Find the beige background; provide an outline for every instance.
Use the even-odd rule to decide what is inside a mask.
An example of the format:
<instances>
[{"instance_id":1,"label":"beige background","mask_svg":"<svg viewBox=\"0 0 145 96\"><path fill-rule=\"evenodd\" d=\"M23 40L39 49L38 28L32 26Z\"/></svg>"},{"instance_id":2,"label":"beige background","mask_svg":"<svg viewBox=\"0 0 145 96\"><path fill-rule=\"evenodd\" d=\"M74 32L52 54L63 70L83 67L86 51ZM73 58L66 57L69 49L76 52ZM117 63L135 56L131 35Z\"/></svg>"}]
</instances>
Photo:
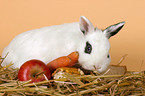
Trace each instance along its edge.
<instances>
[{"instance_id":1,"label":"beige background","mask_svg":"<svg viewBox=\"0 0 145 96\"><path fill-rule=\"evenodd\" d=\"M117 64L120 59L123 55L128 54L128 55L122 63L122 65L126 65L129 71L130 70L134 70L136 71L145 70L145 0L0 0L0 54L1 54L3 50L10 42L15 36L25 31L42 27L47 26L60 24L69 22L73 22L78 21L80 16L83 15L89 18L95 26L97 26L102 29L108 27L109 25L117 23L121 21L126 21L126 23L122 30L115 36L111 38L110 37L111 48L110 52L111 54L112 60L111 64Z\"/></svg>"}]
</instances>

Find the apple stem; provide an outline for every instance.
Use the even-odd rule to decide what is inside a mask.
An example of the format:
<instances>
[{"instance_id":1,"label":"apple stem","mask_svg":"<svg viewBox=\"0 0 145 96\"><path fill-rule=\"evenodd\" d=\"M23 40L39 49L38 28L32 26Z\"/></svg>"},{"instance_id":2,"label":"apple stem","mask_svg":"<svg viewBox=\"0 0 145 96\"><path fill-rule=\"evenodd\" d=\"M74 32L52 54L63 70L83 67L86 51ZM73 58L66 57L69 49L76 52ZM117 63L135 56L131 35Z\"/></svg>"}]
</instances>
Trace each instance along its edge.
<instances>
[{"instance_id":1,"label":"apple stem","mask_svg":"<svg viewBox=\"0 0 145 96\"><path fill-rule=\"evenodd\" d=\"M37 76L38 76L45 73L45 71L41 71L43 72L40 72L34 75Z\"/></svg>"}]
</instances>

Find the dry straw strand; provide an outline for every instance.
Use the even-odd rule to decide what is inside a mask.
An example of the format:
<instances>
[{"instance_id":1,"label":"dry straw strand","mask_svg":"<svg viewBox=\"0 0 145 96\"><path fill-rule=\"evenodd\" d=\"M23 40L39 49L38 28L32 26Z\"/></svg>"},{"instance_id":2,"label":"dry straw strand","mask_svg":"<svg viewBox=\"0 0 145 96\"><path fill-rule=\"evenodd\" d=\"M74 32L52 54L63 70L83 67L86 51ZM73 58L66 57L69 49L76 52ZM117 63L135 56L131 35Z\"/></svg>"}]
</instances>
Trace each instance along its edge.
<instances>
[{"instance_id":1,"label":"dry straw strand","mask_svg":"<svg viewBox=\"0 0 145 96\"><path fill-rule=\"evenodd\" d=\"M143 96L145 93L145 71L133 72L127 72L126 74L122 75L105 75L107 74L99 75L94 75L90 74L90 75L79 76L75 77L68 73L64 73L64 77L66 78L62 78L57 80L48 80L47 77L45 81L43 81L34 83L30 83L31 81L32 80L26 81L18 81L17 78L17 69L10 68L10 66L13 64L10 64L4 67L0 67L0 95L3 96L9 96L11 95L16 96L14 95L21 96L29 96L27 95L35 96L33 95L40 96L45 96L49 95L54 96L64 96L69 95L67 96L72 96L77 95L75 96L88 95L88 96L95 95L107 95L114 96L135 95L141 95ZM124 55L120 61L121 62L123 61L126 55ZM0 62L1 62L5 59L0 57ZM105 78L110 78L108 79Z\"/></svg>"}]
</instances>

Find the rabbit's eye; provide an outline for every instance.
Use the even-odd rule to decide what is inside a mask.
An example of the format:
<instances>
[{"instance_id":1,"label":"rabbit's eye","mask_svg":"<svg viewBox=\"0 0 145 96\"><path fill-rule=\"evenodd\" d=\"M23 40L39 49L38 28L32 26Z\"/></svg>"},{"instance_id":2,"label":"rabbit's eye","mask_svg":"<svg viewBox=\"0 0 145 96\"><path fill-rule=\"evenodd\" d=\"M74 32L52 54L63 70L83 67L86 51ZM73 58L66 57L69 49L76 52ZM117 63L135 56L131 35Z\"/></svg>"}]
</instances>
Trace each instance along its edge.
<instances>
[{"instance_id":1,"label":"rabbit's eye","mask_svg":"<svg viewBox=\"0 0 145 96\"><path fill-rule=\"evenodd\" d=\"M92 47L90 43L88 42L86 42L86 44L85 51L83 52L90 54L92 50Z\"/></svg>"},{"instance_id":2,"label":"rabbit's eye","mask_svg":"<svg viewBox=\"0 0 145 96\"><path fill-rule=\"evenodd\" d=\"M108 54L107 57L108 58L111 56Z\"/></svg>"}]
</instances>

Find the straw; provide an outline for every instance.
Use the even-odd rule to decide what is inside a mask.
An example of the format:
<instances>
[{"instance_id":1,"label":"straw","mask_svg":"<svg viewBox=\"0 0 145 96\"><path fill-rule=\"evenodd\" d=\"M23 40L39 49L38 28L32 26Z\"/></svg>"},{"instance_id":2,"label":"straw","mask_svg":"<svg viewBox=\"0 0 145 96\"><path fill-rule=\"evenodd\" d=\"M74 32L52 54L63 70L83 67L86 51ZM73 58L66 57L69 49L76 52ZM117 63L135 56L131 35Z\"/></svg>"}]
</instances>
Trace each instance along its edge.
<instances>
[{"instance_id":1,"label":"straw","mask_svg":"<svg viewBox=\"0 0 145 96\"><path fill-rule=\"evenodd\" d=\"M48 80L48 78L44 75L45 76L45 80L40 82L31 83L30 84L31 80L27 81L19 81L17 77L18 71L18 69L14 69L9 67L13 64L7 64L9 65L2 67L1 65L0 70L0 95L3 96L11 96L9 95L16 96L41 96L49 96L47 95L56 96L81 96L88 95L86 96L96 95L100 95L107 96L105 95L112 96L119 96L130 95L134 96L139 95L144 95L145 93L145 71L133 71L129 72L129 70L126 74L114 75L106 75L106 73L97 75L92 74L80 76L75 76L71 74L64 72L63 73L63 78L55 80ZM5 59L4 58L0 58L1 59L0 63L1 62ZM120 62L125 58L126 55L124 55L124 56ZM118 66L120 66L120 63L119 64Z\"/></svg>"}]
</instances>

